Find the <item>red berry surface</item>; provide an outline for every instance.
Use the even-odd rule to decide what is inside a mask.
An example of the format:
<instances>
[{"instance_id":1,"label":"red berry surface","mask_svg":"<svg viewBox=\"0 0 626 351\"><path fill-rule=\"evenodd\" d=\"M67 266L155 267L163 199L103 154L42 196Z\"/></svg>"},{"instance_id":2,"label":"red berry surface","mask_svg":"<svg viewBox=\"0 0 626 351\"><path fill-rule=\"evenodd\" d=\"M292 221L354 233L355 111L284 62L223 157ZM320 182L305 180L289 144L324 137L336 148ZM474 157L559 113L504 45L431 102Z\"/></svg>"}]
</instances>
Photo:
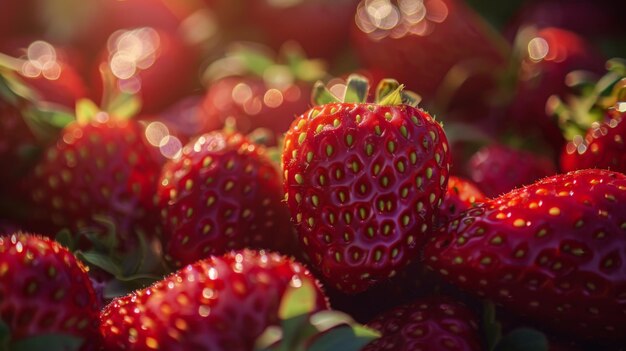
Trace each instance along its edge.
<instances>
[{"instance_id":1,"label":"red berry surface","mask_svg":"<svg viewBox=\"0 0 626 351\"><path fill-rule=\"evenodd\" d=\"M506 309L525 316L541 324L579 338L593 338L624 339L624 328L626 275L624 261L626 242L626 211L623 205L626 200L626 176L620 173L602 170L583 170L546 178L532 185L518 189L479 205L441 230L425 248L424 256L428 264L452 282L474 294L491 299Z\"/></svg>"},{"instance_id":2,"label":"red berry surface","mask_svg":"<svg viewBox=\"0 0 626 351\"><path fill-rule=\"evenodd\" d=\"M374 104L352 103L331 103L313 108L296 119L287 133L282 158L288 205L297 228L302 248L313 264L334 287L347 292L363 291L377 281L390 277L417 257L421 244L433 228L434 220L444 195L448 180L449 157L446 136L438 123L426 112L408 105L385 106Z\"/></svg>"},{"instance_id":3,"label":"red berry surface","mask_svg":"<svg viewBox=\"0 0 626 351\"><path fill-rule=\"evenodd\" d=\"M326 303L322 293L315 280L301 264L278 254L244 250L229 253L221 257L211 257L188 266L147 288L115 300L102 311L100 329L107 348L118 350L162 350L177 351L196 350L237 351L252 350L256 339L267 327L278 323L278 309L282 297L288 287L299 288L305 280L317 287L316 310L326 309Z\"/></svg>"}]
</instances>

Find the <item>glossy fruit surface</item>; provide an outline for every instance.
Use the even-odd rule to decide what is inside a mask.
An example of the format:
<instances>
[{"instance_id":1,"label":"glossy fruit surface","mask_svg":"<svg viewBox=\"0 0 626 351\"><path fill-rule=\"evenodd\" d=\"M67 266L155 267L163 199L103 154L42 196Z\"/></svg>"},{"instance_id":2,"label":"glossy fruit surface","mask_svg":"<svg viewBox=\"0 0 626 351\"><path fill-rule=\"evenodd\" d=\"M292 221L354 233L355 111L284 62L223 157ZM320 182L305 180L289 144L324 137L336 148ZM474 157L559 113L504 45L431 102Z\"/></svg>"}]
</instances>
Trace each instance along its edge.
<instances>
[{"instance_id":1,"label":"glossy fruit surface","mask_svg":"<svg viewBox=\"0 0 626 351\"><path fill-rule=\"evenodd\" d=\"M387 105L372 103L329 103L312 109L297 118L287 133L282 158L288 205L297 228L302 248L313 264L333 286L346 292L363 291L377 281L394 275L400 269L416 258L419 248L434 225L434 217L437 213L447 186L449 159L447 140L442 128L427 112L408 105Z\"/></svg>"},{"instance_id":2,"label":"glossy fruit surface","mask_svg":"<svg viewBox=\"0 0 626 351\"><path fill-rule=\"evenodd\" d=\"M315 310L326 309L326 303L319 287L308 271L300 264L278 254L244 250L229 253L221 257L212 257L190 265L150 287L115 300L102 311L100 328L107 348L119 350L153 350L158 349L175 351L192 350L220 350L241 351L253 349L256 338L269 326L278 323L278 310L281 297L289 286L299 288L305 280L317 287L318 298Z\"/></svg>"},{"instance_id":3,"label":"glossy fruit surface","mask_svg":"<svg viewBox=\"0 0 626 351\"><path fill-rule=\"evenodd\" d=\"M220 255L230 250L248 247L261 248L271 248L285 252L293 246L294 239L287 208L282 202L283 196L280 174L268 157L265 148L254 144L241 134L216 131L200 136L183 148L181 156L168 162L162 170L158 188L158 193L163 223L167 229L163 239L166 258L176 267L213 255Z\"/></svg>"},{"instance_id":4,"label":"glossy fruit surface","mask_svg":"<svg viewBox=\"0 0 626 351\"><path fill-rule=\"evenodd\" d=\"M580 338L594 338L623 339L624 327L626 272L624 252L626 245L626 211L623 204L626 199L626 176L620 173L602 170L583 170L546 178L532 185L518 189L479 205L445 227L425 248L424 256L430 266L455 284L476 295L492 299L504 308L532 319L538 323Z\"/></svg>"},{"instance_id":5,"label":"glossy fruit surface","mask_svg":"<svg viewBox=\"0 0 626 351\"><path fill-rule=\"evenodd\" d=\"M95 295L87 274L86 268L65 248L55 242L37 235L18 233L0 237L0 318L8 326L12 342L47 334L61 334L81 338L84 343L82 350L92 350L91 346L96 345L99 339L98 326L98 309Z\"/></svg>"}]
</instances>

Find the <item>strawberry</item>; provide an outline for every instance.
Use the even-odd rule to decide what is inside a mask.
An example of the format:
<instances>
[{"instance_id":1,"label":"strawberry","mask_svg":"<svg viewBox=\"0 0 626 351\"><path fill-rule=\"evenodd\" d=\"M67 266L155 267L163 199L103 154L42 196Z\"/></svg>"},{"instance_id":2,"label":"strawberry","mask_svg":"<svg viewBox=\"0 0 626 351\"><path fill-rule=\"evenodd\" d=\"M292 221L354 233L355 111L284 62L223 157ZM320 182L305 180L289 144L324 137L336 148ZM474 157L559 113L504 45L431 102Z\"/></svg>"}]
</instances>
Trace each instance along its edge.
<instances>
[{"instance_id":1,"label":"strawberry","mask_svg":"<svg viewBox=\"0 0 626 351\"><path fill-rule=\"evenodd\" d=\"M607 62L609 72L603 77L596 81L580 80L580 94L566 97L554 95L549 99L548 110L558 117L565 137L568 141L561 151L560 158L560 165L563 172L589 168L602 168L620 172L626 172L626 122L622 122L626 117L626 60L614 59ZM571 77L585 77L588 73L578 71L570 73Z\"/></svg>"},{"instance_id":2,"label":"strawberry","mask_svg":"<svg viewBox=\"0 0 626 351\"><path fill-rule=\"evenodd\" d=\"M213 63L206 72L213 79L202 102L204 125L206 131L222 128L228 120L232 120L239 131L249 133L260 128L266 129L273 134L267 143L275 145L279 136L286 132L296 116L308 108L313 82L325 75L322 61L305 59L300 48L294 45L286 45L275 60L269 52L265 52L262 47L254 47L241 44L232 46L224 58Z\"/></svg>"},{"instance_id":3,"label":"strawberry","mask_svg":"<svg viewBox=\"0 0 626 351\"><path fill-rule=\"evenodd\" d=\"M365 347L362 351L393 350L403 351L424 350L440 351L449 350L483 350L480 334L478 328L478 321L473 312L462 304L448 298L438 296L416 300L409 304L395 308L384 313L368 323L370 327L381 332L382 338L373 341Z\"/></svg>"},{"instance_id":4,"label":"strawberry","mask_svg":"<svg viewBox=\"0 0 626 351\"><path fill-rule=\"evenodd\" d=\"M48 42L27 36L28 37L15 38L13 42L5 44L2 49L8 53L17 57L15 65L20 65L16 69L24 83L32 90L38 100L60 105L73 111L78 100L87 97L88 91L86 84L81 76L80 67L82 63L80 53L74 50L53 45Z\"/></svg>"},{"instance_id":5,"label":"strawberry","mask_svg":"<svg viewBox=\"0 0 626 351\"><path fill-rule=\"evenodd\" d=\"M316 101L328 103L314 107L297 118L286 135L282 158L284 173L284 186L290 211L298 232L302 248L312 263L330 284L343 291L353 293L363 291L376 282L392 276L415 259L423 241L432 228L447 185L449 163L448 144L442 128L427 112L408 104L410 95L402 91L403 86L392 80L381 80L377 93L377 103L366 103L368 81L354 75L348 82L346 93L342 103L319 83L316 86Z\"/></svg>"},{"instance_id":6,"label":"strawberry","mask_svg":"<svg viewBox=\"0 0 626 351\"><path fill-rule=\"evenodd\" d=\"M366 67L375 67L383 71L387 76L394 77L407 83L408 88L415 90L426 99L431 100L442 92L442 83L452 77L445 78L451 72L469 79L479 76L490 76L494 68L503 64L507 46L464 1L451 0L399 1L368 1L364 0L359 3L355 16L352 39L361 60ZM471 100L470 93L475 98L478 89L470 89L466 94L459 94L458 98ZM485 67L489 67L490 71L486 72Z\"/></svg>"},{"instance_id":7,"label":"strawberry","mask_svg":"<svg viewBox=\"0 0 626 351\"><path fill-rule=\"evenodd\" d=\"M142 112L148 114L157 113L192 91L197 86L198 56L196 49L188 44L179 36L169 32L148 27L141 27L133 29L116 31L109 38L109 44L104 51L100 54L100 58L94 70L94 90L96 98L102 98L105 106L107 97L103 92L103 82L102 75L109 75L114 78L117 86L122 91L139 95L142 101Z\"/></svg>"},{"instance_id":8,"label":"strawberry","mask_svg":"<svg viewBox=\"0 0 626 351\"><path fill-rule=\"evenodd\" d=\"M532 25L541 28L556 27L571 31L587 38L602 39L613 36L617 38L624 31L619 14L626 8L622 2L611 0L603 0L591 2L586 0L545 0L543 1L531 1L524 4L517 12L512 23L509 23L507 31L516 29L524 25Z\"/></svg>"},{"instance_id":9,"label":"strawberry","mask_svg":"<svg viewBox=\"0 0 626 351\"><path fill-rule=\"evenodd\" d=\"M66 227L72 230L94 225L96 216L107 216L116 226L120 236L127 239L137 229L145 230L147 236L152 236L158 220L158 212L153 202L157 179L161 168L160 163L154 156L152 148L145 139L143 126L136 121L116 119L101 111L93 121L75 122L66 127L56 144L48 148L43 159L37 165L33 176L29 181L32 197L35 203L46 212L53 228L60 229Z\"/></svg>"},{"instance_id":10,"label":"strawberry","mask_svg":"<svg viewBox=\"0 0 626 351\"><path fill-rule=\"evenodd\" d=\"M158 196L164 225L167 229L163 241L166 258L175 268L212 255L222 254L229 250L250 247L279 249L287 252L294 241L287 208L282 202L283 196L280 174L267 156L265 149L252 143L241 134L217 131L201 136L184 147L180 156L170 161L164 166L158 184Z\"/></svg>"},{"instance_id":11,"label":"strawberry","mask_svg":"<svg viewBox=\"0 0 626 351\"><path fill-rule=\"evenodd\" d=\"M506 309L533 320L537 323L578 338L594 338L623 340L625 333L624 315L626 311L624 299L626 278L623 262L626 243L624 234L626 230L626 176L615 172L591 169L553 176L526 187L514 190L495 199L489 200L466 212L441 230L425 247L424 256L428 265L456 285L478 296L489 298Z\"/></svg>"},{"instance_id":12,"label":"strawberry","mask_svg":"<svg viewBox=\"0 0 626 351\"><path fill-rule=\"evenodd\" d=\"M565 141L557 124L546 112L546 104L550 96L554 94L561 96L568 94L572 90L566 83L566 76L573 70L578 69L601 73L604 66L604 59L593 46L584 38L573 32L553 27L548 27L537 31L530 29L520 31L516 42L520 63L518 72L516 72L517 80L512 100L506 108L505 118L500 119L504 129L510 128L527 133L536 133L556 151L560 151Z\"/></svg>"},{"instance_id":13,"label":"strawberry","mask_svg":"<svg viewBox=\"0 0 626 351\"><path fill-rule=\"evenodd\" d=\"M487 197L494 197L509 191L517 187L530 184L544 177L552 175L556 172L552 163L549 159L524 151L515 149L499 144L493 144L482 148L472 156L469 162L468 169L471 178Z\"/></svg>"},{"instance_id":14,"label":"strawberry","mask_svg":"<svg viewBox=\"0 0 626 351\"><path fill-rule=\"evenodd\" d=\"M316 292L316 298L313 302L313 310L326 309L326 302L320 289L312 275L300 264L278 254L244 250L227 253L223 256L204 259L186 267L147 288L115 300L102 310L100 329L104 339L105 346L112 350L252 350L256 340L267 327L278 322L278 311L281 298L290 286L296 288L307 285L313 286Z\"/></svg>"},{"instance_id":15,"label":"strawberry","mask_svg":"<svg viewBox=\"0 0 626 351\"><path fill-rule=\"evenodd\" d=\"M260 30L264 40L276 49L292 39L302 45L304 50L308 56L330 60L336 57L339 52L344 49L348 36L351 21L353 17L358 0L311 0L289 1L253 0L244 3L249 12L249 21L256 30Z\"/></svg>"},{"instance_id":16,"label":"strawberry","mask_svg":"<svg viewBox=\"0 0 626 351\"><path fill-rule=\"evenodd\" d=\"M455 176L449 176L447 192L440 209L440 215L444 223L455 217L462 212L471 208L477 203L485 200L485 196L483 194L473 182L463 178Z\"/></svg>"},{"instance_id":17,"label":"strawberry","mask_svg":"<svg viewBox=\"0 0 626 351\"><path fill-rule=\"evenodd\" d=\"M9 330L11 339L8 350L25 350L19 345L28 341L28 339L51 334L61 334L69 338L68 342L80 345L82 338L83 346L81 350L93 350L99 341L98 324L98 310L93 289L91 285L85 268L66 248L55 242L37 235L18 233L9 236L0 237L0 318Z\"/></svg>"},{"instance_id":18,"label":"strawberry","mask_svg":"<svg viewBox=\"0 0 626 351\"><path fill-rule=\"evenodd\" d=\"M577 138L572 141L568 142L564 148L560 158L560 164L563 171L571 171L579 169L592 168L600 168L609 169L620 172L626 172L626 111L604 123L593 125L587 132L584 138Z\"/></svg>"}]
</instances>

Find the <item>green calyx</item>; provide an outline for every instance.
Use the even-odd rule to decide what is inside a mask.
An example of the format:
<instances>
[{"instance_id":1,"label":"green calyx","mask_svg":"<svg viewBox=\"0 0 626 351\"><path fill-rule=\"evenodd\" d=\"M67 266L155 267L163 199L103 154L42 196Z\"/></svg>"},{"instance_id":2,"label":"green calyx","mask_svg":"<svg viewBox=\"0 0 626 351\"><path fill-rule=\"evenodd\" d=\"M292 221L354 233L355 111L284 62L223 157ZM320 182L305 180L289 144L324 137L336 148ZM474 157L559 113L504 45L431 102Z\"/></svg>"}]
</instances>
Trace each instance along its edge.
<instances>
[{"instance_id":1,"label":"green calyx","mask_svg":"<svg viewBox=\"0 0 626 351\"><path fill-rule=\"evenodd\" d=\"M610 59L606 65L608 72L598 80L594 79L593 74L583 71L570 72L566 78L566 84L579 92L577 96L570 97L564 101L561 97L554 95L549 98L546 105L547 113L557 118L566 139L571 140L578 135L585 135L586 131L595 123L602 123L607 115L615 112L620 113L626 112L626 59Z\"/></svg>"},{"instance_id":2,"label":"green calyx","mask_svg":"<svg viewBox=\"0 0 626 351\"><path fill-rule=\"evenodd\" d=\"M338 311L326 310L315 312L316 307L317 293L311 281L305 279L299 287L289 286L282 299L278 312L280 321L279 325L269 327L256 339L255 351L318 351L331 350L358 351L373 340L380 337L379 333L355 322L350 316Z\"/></svg>"},{"instance_id":3,"label":"green calyx","mask_svg":"<svg viewBox=\"0 0 626 351\"><path fill-rule=\"evenodd\" d=\"M315 83L312 95L312 100L315 105L322 105L330 103L367 103L369 88L369 81L364 77L357 74L352 74L347 78L345 93L341 99L334 94L320 81ZM384 106L395 106L403 104L416 107L421 100L420 96L412 92L404 90L404 86L393 79L382 79L379 83L376 89L375 100L376 104Z\"/></svg>"},{"instance_id":4,"label":"green calyx","mask_svg":"<svg viewBox=\"0 0 626 351\"><path fill-rule=\"evenodd\" d=\"M270 50L260 45L237 43L231 46L224 57L211 64L203 74L203 81L209 83L230 76L255 76L263 79L268 86L280 89L296 82L313 82L326 76L326 65L322 60L314 59L307 59L301 47L295 42L286 42L281 48L277 56Z\"/></svg>"}]
</instances>

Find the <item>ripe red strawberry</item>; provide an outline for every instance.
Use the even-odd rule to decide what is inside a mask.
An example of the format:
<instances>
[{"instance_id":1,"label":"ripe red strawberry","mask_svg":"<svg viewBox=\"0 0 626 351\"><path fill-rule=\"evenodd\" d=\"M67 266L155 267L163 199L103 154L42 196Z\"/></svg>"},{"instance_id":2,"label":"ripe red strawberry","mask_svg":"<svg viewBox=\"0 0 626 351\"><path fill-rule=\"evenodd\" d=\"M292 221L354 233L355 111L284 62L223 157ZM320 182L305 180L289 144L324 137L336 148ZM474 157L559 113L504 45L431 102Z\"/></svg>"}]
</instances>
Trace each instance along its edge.
<instances>
[{"instance_id":1,"label":"ripe red strawberry","mask_svg":"<svg viewBox=\"0 0 626 351\"><path fill-rule=\"evenodd\" d=\"M88 96L88 89L80 73L82 56L75 50L60 47L30 36L15 38L13 42L2 44L2 49L8 54L12 55L19 59L16 63L15 69L23 81L32 91L36 99L50 103L58 104L73 111L77 101Z\"/></svg>"},{"instance_id":2,"label":"ripe red strawberry","mask_svg":"<svg viewBox=\"0 0 626 351\"><path fill-rule=\"evenodd\" d=\"M425 247L424 256L429 266L460 287L476 295L488 298L517 314L526 316L538 323L578 338L594 338L622 340L626 334L624 319L626 308L624 300L626 281L624 254L626 247L626 176L620 173L602 170L583 170L546 178L532 185L518 189L479 205L445 227Z\"/></svg>"},{"instance_id":3,"label":"ripe red strawberry","mask_svg":"<svg viewBox=\"0 0 626 351\"><path fill-rule=\"evenodd\" d=\"M580 169L593 168L601 168L626 173L626 111L601 124L594 124L587 132L584 138L576 138L572 141L568 142L564 148L560 158L561 169L566 172Z\"/></svg>"},{"instance_id":4,"label":"ripe red strawberry","mask_svg":"<svg viewBox=\"0 0 626 351\"><path fill-rule=\"evenodd\" d=\"M623 26L619 15L625 8L623 2L611 0L603 0L591 2L586 0L547 0L525 2L514 17L514 21L507 26L511 30L515 30L524 25L532 25L540 28L551 27L556 27L571 31L587 38L602 39L613 36L617 38L623 31Z\"/></svg>"},{"instance_id":5,"label":"ripe red strawberry","mask_svg":"<svg viewBox=\"0 0 626 351\"><path fill-rule=\"evenodd\" d=\"M181 156L170 161L164 166L158 184L158 194L163 222L166 230L163 241L166 258L175 268L212 255L218 255L233 249L241 249L246 247L278 249L284 252L293 247L293 234L287 207L282 203L283 195L280 174L268 157L264 148L253 144L241 134L216 131L199 137L184 147Z\"/></svg>"},{"instance_id":6,"label":"ripe red strawberry","mask_svg":"<svg viewBox=\"0 0 626 351\"><path fill-rule=\"evenodd\" d=\"M471 178L487 197L494 197L507 192L517 187L530 184L544 177L552 175L556 172L552 163L549 159L524 151L514 149L503 145L494 144L482 148L470 158L468 169Z\"/></svg>"},{"instance_id":7,"label":"ripe red strawberry","mask_svg":"<svg viewBox=\"0 0 626 351\"><path fill-rule=\"evenodd\" d=\"M501 45L495 32L489 29L479 16L461 0L395 1L361 1L356 12L352 35L353 42L364 65L382 70L386 75L406 82L407 86L429 100L439 94L444 79L453 68L458 72L472 79L478 76L489 76L495 68L503 63L506 52L506 44ZM475 97L478 91L470 89L468 93ZM467 98L466 94L459 94L460 99ZM485 67L490 67L490 72L485 72Z\"/></svg>"},{"instance_id":8,"label":"ripe red strawberry","mask_svg":"<svg viewBox=\"0 0 626 351\"><path fill-rule=\"evenodd\" d=\"M102 311L100 328L106 347L112 350L214 350L252 350L256 339L269 326L278 323L278 311L281 298L289 286L297 288L306 283L314 286L317 293L314 310L326 309L327 305L319 286L303 265L277 254L246 250L232 252L220 257L211 257L188 266L150 287L115 300Z\"/></svg>"},{"instance_id":9,"label":"ripe red strawberry","mask_svg":"<svg viewBox=\"0 0 626 351\"><path fill-rule=\"evenodd\" d=\"M447 192L440 209L440 216L443 224L458 215L462 212L471 208L478 203L485 200L485 197L475 184L468 180L457 176L449 176Z\"/></svg>"},{"instance_id":10,"label":"ripe red strawberry","mask_svg":"<svg viewBox=\"0 0 626 351\"><path fill-rule=\"evenodd\" d=\"M377 103L365 103L368 82L354 75L349 81L345 97L342 103L321 85L317 85L318 101L325 97L326 104L314 107L297 118L286 135L282 159L287 202L298 231L302 249L328 282L340 290L352 293L360 292L377 282L392 276L415 259L423 241L432 228L447 185L449 162L448 144L441 126L426 112L403 102L402 88L396 81L382 80L377 93Z\"/></svg>"},{"instance_id":11,"label":"ripe red strawberry","mask_svg":"<svg viewBox=\"0 0 626 351\"><path fill-rule=\"evenodd\" d=\"M256 30L260 30L263 37L273 48L278 48L288 41L293 40L302 45L304 50L309 57L332 59L346 46L351 21L354 15L358 0L312 0L290 1L254 0L247 2L243 2L248 9L251 23Z\"/></svg>"},{"instance_id":12,"label":"ripe red strawberry","mask_svg":"<svg viewBox=\"0 0 626 351\"><path fill-rule=\"evenodd\" d=\"M432 297L417 300L412 303L398 307L384 313L367 324L382 333L382 338L373 341L362 350L365 351L392 350L405 351L425 350L434 351L461 350L467 351L472 350L483 350L480 334L478 328L478 321L473 312L462 304L445 297Z\"/></svg>"},{"instance_id":13,"label":"ripe red strawberry","mask_svg":"<svg viewBox=\"0 0 626 351\"><path fill-rule=\"evenodd\" d=\"M107 216L117 227L117 231L122 238L127 238L138 229L144 229L146 236L152 236L158 220L158 211L153 202L157 179L162 165L155 157L152 148L145 139L143 126L137 122L118 120L102 112L95 117L103 119L84 123L73 123L66 128L55 145L51 146L37 166L29 184L34 202L45 211L54 228L60 229L66 227L74 230L95 224L94 216Z\"/></svg>"},{"instance_id":14,"label":"ripe red strawberry","mask_svg":"<svg viewBox=\"0 0 626 351\"><path fill-rule=\"evenodd\" d=\"M268 143L274 145L282 134L287 131L296 116L309 107L312 87L314 81L325 76L324 65L320 60L306 60L298 47L291 45L285 45L276 59L260 48L240 45L233 47L224 58L215 62L208 70L209 74L217 76L210 84L202 104L205 132L221 128L230 118L240 132L247 134L258 128L264 128L273 133Z\"/></svg>"},{"instance_id":15,"label":"ripe red strawberry","mask_svg":"<svg viewBox=\"0 0 626 351\"><path fill-rule=\"evenodd\" d=\"M117 31L109 37L109 44L101 55L94 72L94 91L97 99L103 98L103 89L102 74L109 74L113 77L118 88L124 92L135 93L142 98L142 112L148 114L157 113L192 91L199 84L197 80L198 70L198 54L195 48L186 43L182 38L169 32L148 27L142 27L126 30Z\"/></svg>"},{"instance_id":16,"label":"ripe red strawberry","mask_svg":"<svg viewBox=\"0 0 626 351\"><path fill-rule=\"evenodd\" d=\"M622 122L626 117L626 61L615 59L607 62L609 72L603 77L594 82L580 81L580 94L565 97L553 95L550 100L548 107L559 119L564 135L568 141L561 151L560 160L561 170L565 172L579 169L594 168L601 168L626 173L626 122ZM572 72L570 76L584 76L585 72Z\"/></svg>"},{"instance_id":17,"label":"ripe red strawberry","mask_svg":"<svg viewBox=\"0 0 626 351\"><path fill-rule=\"evenodd\" d=\"M522 62L517 73L517 84L512 101L507 109L506 118L501 119L504 128L514 128L517 132L538 133L557 153L563 147L564 140L558 125L546 112L546 104L550 96L554 94L564 96L572 90L566 83L566 75L575 69L582 69L598 73L602 72L604 65L604 60L597 50L584 38L575 33L558 28L548 27L535 32L531 31L523 31L517 39Z\"/></svg>"},{"instance_id":18,"label":"ripe red strawberry","mask_svg":"<svg viewBox=\"0 0 626 351\"><path fill-rule=\"evenodd\" d=\"M57 243L46 238L29 234L17 233L10 236L0 237L0 319L8 326L12 345L8 349L19 349L18 344L29 338L50 334L63 334L69 337L80 338L84 343L81 350L93 350L99 341L98 324L98 309L94 293L85 268L68 250Z\"/></svg>"}]
</instances>

